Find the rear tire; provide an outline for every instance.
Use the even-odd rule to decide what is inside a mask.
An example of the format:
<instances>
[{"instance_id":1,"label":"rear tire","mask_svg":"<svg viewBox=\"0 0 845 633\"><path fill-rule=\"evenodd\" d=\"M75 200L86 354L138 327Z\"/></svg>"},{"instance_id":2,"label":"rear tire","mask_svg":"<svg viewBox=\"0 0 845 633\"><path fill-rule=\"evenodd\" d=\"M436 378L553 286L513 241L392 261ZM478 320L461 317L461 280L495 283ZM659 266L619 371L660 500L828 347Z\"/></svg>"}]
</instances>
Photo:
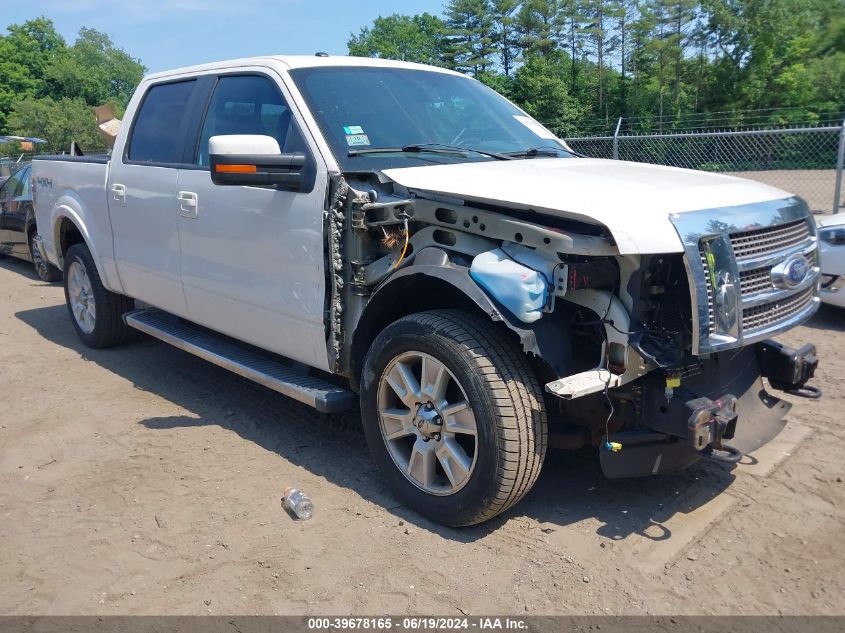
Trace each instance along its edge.
<instances>
[{"instance_id":1,"label":"rear tire","mask_svg":"<svg viewBox=\"0 0 845 633\"><path fill-rule=\"evenodd\" d=\"M465 526L484 522L509 509L527 494L539 475L546 451L547 424L542 391L523 351L490 322L459 310L441 310L410 315L391 324L377 337L366 356L361 383L361 405L364 430L373 458L400 499L414 510L435 521L453 526Z\"/></svg>"},{"instance_id":2,"label":"rear tire","mask_svg":"<svg viewBox=\"0 0 845 633\"><path fill-rule=\"evenodd\" d=\"M85 345L94 348L105 348L120 344L126 339L128 328L123 320L123 315L134 309L134 301L130 298L107 290L103 285L93 259L87 246L81 243L70 246L64 258L64 286L66 301L72 322L77 334Z\"/></svg>"},{"instance_id":3,"label":"rear tire","mask_svg":"<svg viewBox=\"0 0 845 633\"><path fill-rule=\"evenodd\" d=\"M29 248L35 272L39 279L45 282L54 282L62 278L62 273L59 269L48 262L41 257L40 252L35 242L37 234L34 230L29 233Z\"/></svg>"}]
</instances>

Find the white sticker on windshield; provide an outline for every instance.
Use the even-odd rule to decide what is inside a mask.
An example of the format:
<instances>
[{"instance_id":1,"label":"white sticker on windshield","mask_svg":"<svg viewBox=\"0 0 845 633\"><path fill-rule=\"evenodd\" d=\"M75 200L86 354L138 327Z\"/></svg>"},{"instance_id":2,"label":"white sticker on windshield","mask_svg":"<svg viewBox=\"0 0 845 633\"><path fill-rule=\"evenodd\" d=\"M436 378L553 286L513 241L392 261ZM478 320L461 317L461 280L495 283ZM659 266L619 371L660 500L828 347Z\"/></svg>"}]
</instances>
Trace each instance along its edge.
<instances>
[{"instance_id":1,"label":"white sticker on windshield","mask_svg":"<svg viewBox=\"0 0 845 633\"><path fill-rule=\"evenodd\" d=\"M347 143L349 147L360 146L367 146L371 145L369 138L366 134L347 134L345 138Z\"/></svg>"},{"instance_id":2,"label":"white sticker on windshield","mask_svg":"<svg viewBox=\"0 0 845 633\"><path fill-rule=\"evenodd\" d=\"M364 134L364 129L360 126L344 126L344 133L347 135L359 135Z\"/></svg>"},{"instance_id":3,"label":"white sticker on windshield","mask_svg":"<svg viewBox=\"0 0 845 633\"><path fill-rule=\"evenodd\" d=\"M534 133L539 137L544 139L557 140L557 137L540 124L529 117L520 115L514 115L514 118Z\"/></svg>"}]
</instances>

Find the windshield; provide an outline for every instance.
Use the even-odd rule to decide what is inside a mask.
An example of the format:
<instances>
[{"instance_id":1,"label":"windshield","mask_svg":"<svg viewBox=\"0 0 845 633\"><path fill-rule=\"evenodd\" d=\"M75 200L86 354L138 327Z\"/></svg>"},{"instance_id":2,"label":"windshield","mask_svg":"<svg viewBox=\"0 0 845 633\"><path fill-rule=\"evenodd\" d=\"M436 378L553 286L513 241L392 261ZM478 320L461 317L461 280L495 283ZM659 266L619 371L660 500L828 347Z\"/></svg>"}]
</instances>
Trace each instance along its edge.
<instances>
[{"instance_id":1,"label":"windshield","mask_svg":"<svg viewBox=\"0 0 845 633\"><path fill-rule=\"evenodd\" d=\"M292 70L291 74L328 141L339 163L345 171L366 171L426 164L496 160L492 154L524 154L530 150L540 150L526 156L551 155L572 156L553 134L502 97L479 82L464 77L441 72L400 68L364 67L315 67ZM377 148L392 149L391 153L373 152ZM445 147L462 151L442 151Z\"/></svg>"}]
</instances>

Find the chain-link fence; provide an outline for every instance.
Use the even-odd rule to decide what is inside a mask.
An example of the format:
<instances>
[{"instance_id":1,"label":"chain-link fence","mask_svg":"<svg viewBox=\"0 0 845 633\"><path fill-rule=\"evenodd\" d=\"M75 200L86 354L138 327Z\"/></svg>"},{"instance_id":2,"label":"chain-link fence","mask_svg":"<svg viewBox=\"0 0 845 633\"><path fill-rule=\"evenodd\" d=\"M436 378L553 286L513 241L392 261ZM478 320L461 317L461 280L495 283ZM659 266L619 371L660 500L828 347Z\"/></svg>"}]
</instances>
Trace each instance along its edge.
<instances>
[{"instance_id":1,"label":"chain-link fence","mask_svg":"<svg viewBox=\"0 0 845 633\"><path fill-rule=\"evenodd\" d=\"M804 198L815 212L837 212L843 205L843 155L845 151L845 122L840 126L732 131L655 134L619 134L620 125L613 136L580 137L566 139L573 149L589 157L609 158L674 166L735 175L763 182L796 194Z\"/></svg>"}]
</instances>

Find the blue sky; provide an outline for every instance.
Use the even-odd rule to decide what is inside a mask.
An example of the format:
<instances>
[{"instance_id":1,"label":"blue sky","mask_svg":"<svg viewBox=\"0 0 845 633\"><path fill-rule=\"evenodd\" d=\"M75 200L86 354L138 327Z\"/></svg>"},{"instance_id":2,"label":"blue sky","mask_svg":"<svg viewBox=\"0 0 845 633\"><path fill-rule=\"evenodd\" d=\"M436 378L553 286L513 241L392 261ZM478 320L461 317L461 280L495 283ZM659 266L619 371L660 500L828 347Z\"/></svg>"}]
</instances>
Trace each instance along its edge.
<instances>
[{"instance_id":1,"label":"blue sky","mask_svg":"<svg viewBox=\"0 0 845 633\"><path fill-rule=\"evenodd\" d=\"M312 54L320 50L333 54L345 54L348 37L380 15L429 12L439 14L444 0L279 0L27 0L21 1L3 0L1 27L43 15L53 20L59 32L72 44L81 26L92 27L109 34L117 45L142 61L151 72L211 61L246 56L270 54Z\"/></svg>"}]
</instances>

